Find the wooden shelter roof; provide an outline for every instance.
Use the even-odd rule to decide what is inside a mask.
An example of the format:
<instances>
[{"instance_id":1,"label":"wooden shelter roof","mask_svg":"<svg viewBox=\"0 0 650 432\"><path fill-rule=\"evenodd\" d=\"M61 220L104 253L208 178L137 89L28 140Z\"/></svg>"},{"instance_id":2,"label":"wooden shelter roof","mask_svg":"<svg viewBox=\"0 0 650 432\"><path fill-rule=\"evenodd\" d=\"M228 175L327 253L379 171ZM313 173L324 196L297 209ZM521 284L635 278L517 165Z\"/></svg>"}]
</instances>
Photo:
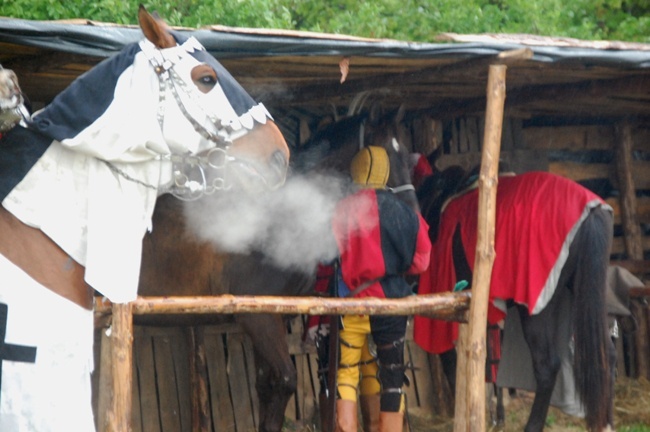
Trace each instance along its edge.
<instances>
[{"instance_id":1,"label":"wooden shelter roof","mask_svg":"<svg viewBox=\"0 0 650 432\"><path fill-rule=\"evenodd\" d=\"M650 118L650 44L615 42L594 42L523 35L466 35L442 34L435 43L418 43L390 40L381 40L317 33L212 26L200 29L178 29L196 36L211 53L220 60L254 97L264 102L272 110L316 118L335 109L340 112L357 103L379 103L390 109L405 104L410 114L426 112L440 119L482 112L485 107L485 92L488 64L498 62L508 64L506 114L523 118L596 118L617 119L625 117ZM26 92L35 102L46 103L78 76L102 59L115 53L128 43L138 41L142 36L139 28L81 20L47 22L0 18L0 64L16 71ZM344 80L341 65L349 61L349 68Z\"/></svg>"}]
</instances>

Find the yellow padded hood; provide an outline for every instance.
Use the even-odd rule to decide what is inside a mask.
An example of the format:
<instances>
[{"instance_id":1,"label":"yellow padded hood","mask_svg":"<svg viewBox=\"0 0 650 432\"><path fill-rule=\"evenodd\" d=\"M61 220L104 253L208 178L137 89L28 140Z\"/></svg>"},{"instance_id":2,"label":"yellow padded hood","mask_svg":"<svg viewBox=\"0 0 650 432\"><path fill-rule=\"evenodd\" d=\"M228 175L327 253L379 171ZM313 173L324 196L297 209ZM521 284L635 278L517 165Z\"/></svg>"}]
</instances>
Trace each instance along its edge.
<instances>
[{"instance_id":1,"label":"yellow padded hood","mask_svg":"<svg viewBox=\"0 0 650 432\"><path fill-rule=\"evenodd\" d=\"M376 146L367 146L360 150L353 159L350 166L350 170L353 181L357 184L371 188L380 189L385 187L390 173L390 167L388 154L384 148Z\"/></svg>"}]
</instances>

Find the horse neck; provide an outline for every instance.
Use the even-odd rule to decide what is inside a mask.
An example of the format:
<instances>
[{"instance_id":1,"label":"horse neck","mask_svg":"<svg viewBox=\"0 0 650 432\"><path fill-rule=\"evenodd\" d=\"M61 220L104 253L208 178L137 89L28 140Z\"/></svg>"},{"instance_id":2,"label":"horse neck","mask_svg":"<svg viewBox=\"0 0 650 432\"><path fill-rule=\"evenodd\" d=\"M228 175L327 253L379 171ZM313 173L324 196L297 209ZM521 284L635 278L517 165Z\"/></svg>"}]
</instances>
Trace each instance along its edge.
<instances>
[{"instance_id":1,"label":"horse neck","mask_svg":"<svg viewBox=\"0 0 650 432\"><path fill-rule=\"evenodd\" d=\"M397 197L418 213L420 212L420 208L416 192L411 180L411 176L407 158L402 153L389 153L390 175L388 180L387 189L394 193ZM391 151L387 147L387 151Z\"/></svg>"}]
</instances>

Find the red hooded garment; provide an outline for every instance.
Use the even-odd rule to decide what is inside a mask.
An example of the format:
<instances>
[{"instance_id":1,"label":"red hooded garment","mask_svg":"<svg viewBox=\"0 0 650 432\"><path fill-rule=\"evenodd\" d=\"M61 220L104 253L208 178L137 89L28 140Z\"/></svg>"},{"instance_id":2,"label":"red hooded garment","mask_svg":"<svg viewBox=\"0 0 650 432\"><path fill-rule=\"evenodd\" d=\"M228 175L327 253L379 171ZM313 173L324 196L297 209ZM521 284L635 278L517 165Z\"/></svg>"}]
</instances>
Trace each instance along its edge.
<instances>
[{"instance_id":1,"label":"red hooded garment","mask_svg":"<svg viewBox=\"0 0 650 432\"><path fill-rule=\"evenodd\" d=\"M333 224L334 233L340 252L342 279L352 292L363 284L369 283L368 287L359 292L355 297L402 298L412 294L412 290L403 277L406 274L418 274L425 270L429 264L431 245L428 234L428 225L420 215L391 193L383 190L363 189L342 200L338 205L334 215Z\"/></svg>"},{"instance_id":2,"label":"red hooded garment","mask_svg":"<svg viewBox=\"0 0 650 432\"><path fill-rule=\"evenodd\" d=\"M490 301L511 299L520 304L527 305L530 315L540 312L551 299L573 238L592 208L599 206L609 207L601 198L574 182L562 177L544 172L532 172L516 176L499 178L497 197L495 236L495 258L492 272ZM451 291L457 281L451 252L454 232L459 225L463 244L469 266L473 271L478 219L478 189L472 189L449 202L442 215L437 239L431 253L431 266L420 276L419 293L423 294ZM452 349L458 333L457 323L435 320L416 315L414 323L414 338L417 344L428 352L441 353ZM488 311L488 319L491 324L502 320L505 313L491 304Z\"/></svg>"}]
</instances>

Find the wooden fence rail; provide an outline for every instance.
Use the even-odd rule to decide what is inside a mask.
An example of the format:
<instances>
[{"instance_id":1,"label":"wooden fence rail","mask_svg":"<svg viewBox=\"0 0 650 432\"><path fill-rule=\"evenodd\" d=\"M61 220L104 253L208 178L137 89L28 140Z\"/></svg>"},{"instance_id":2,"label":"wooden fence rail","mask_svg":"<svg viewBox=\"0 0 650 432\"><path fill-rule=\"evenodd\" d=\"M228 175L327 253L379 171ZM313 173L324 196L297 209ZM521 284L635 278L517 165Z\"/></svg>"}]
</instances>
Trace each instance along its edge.
<instances>
[{"instance_id":1,"label":"wooden fence rail","mask_svg":"<svg viewBox=\"0 0 650 432\"><path fill-rule=\"evenodd\" d=\"M205 314L260 313L303 314L312 315L335 314L343 315L350 314L423 315L438 319L466 322L471 293L465 292L460 293L445 293L415 296L399 299L346 299L318 297L233 296L229 295L204 297L141 297L130 303L124 304L113 304L103 299L96 299L95 312L98 316L112 314L111 360L112 384L109 397L111 402L105 425L100 425L100 429L111 432L131 432L132 404L133 315L160 314L183 314L188 313Z\"/></svg>"}]
</instances>

